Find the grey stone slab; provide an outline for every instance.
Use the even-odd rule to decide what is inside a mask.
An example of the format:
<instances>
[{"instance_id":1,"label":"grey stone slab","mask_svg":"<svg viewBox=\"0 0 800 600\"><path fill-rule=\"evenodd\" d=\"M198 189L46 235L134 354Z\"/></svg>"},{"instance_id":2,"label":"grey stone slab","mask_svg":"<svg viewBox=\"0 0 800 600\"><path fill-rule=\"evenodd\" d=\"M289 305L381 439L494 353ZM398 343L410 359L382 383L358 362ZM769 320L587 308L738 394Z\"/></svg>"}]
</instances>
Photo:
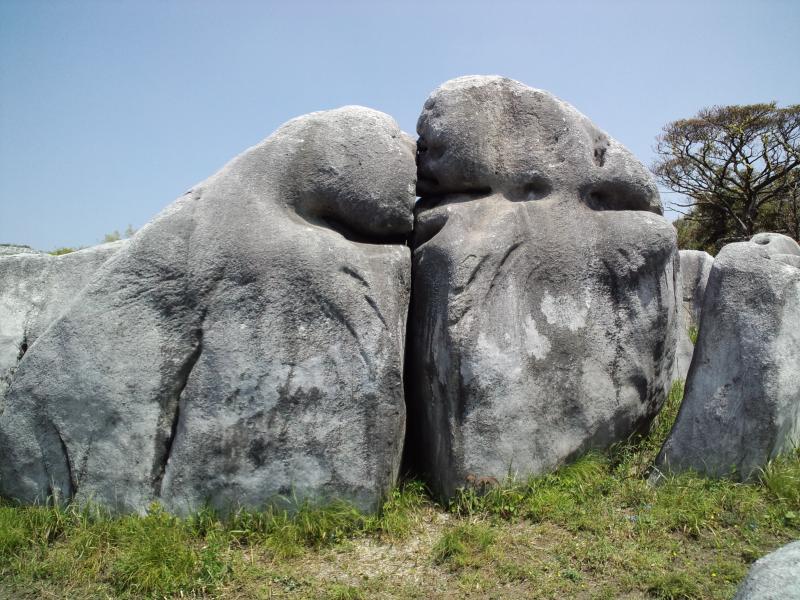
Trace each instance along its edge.
<instances>
[{"instance_id":1,"label":"grey stone slab","mask_svg":"<svg viewBox=\"0 0 800 600\"><path fill-rule=\"evenodd\" d=\"M737 479L749 479L773 457L794 447L800 440L800 266L787 263L785 251L790 250L789 256L800 257L800 249L792 239L776 234L760 234L751 241L726 245L715 259L707 282L698 341L686 384L684 400L674 426L657 459L657 464L661 470L681 471L689 469L715 476L730 476Z\"/></svg>"}]
</instances>

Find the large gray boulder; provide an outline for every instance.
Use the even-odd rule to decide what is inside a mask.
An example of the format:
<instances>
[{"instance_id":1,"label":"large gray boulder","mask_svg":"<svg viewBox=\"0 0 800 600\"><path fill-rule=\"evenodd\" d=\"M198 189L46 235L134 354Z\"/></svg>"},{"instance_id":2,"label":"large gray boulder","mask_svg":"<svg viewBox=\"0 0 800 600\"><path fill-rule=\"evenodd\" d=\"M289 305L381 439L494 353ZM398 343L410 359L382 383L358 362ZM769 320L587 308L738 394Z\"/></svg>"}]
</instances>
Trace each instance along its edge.
<instances>
[{"instance_id":1,"label":"large gray boulder","mask_svg":"<svg viewBox=\"0 0 800 600\"><path fill-rule=\"evenodd\" d=\"M699 329L702 311L702 306L706 285L714 259L708 252L693 250L680 250L681 293L682 301L680 309L680 322L678 336L678 343L675 361L675 379L685 380L690 366L694 350L694 344L690 337L690 331Z\"/></svg>"},{"instance_id":2,"label":"large gray boulder","mask_svg":"<svg viewBox=\"0 0 800 600\"><path fill-rule=\"evenodd\" d=\"M60 256L39 253L22 246L20 251L0 256L0 413L4 404L4 397L15 370L22 357L49 325L65 310L88 283L97 270L127 242L122 241L100 245Z\"/></svg>"},{"instance_id":3,"label":"large gray boulder","mask_svg":"<svg viewBox=\"0 0 800 600\"><path fill-rule=\"evenodd\" d=\"M20 362L0 422L0 493L32 503L52 494L82 502L89 500L120 510L143 511L154 499L178 514L209 504L223 510L236 506L258 507L283 495L318 500L339 497L371 510L396 479L404 434L405 412L402 378L411 253L403 242L412 229L415 175L414 144L387 115L362 107L348 107L296 118L182 196L136 234L128 246L107 263L67 311L38 340Z\"/></svg>"},{"instance_id":4,"label":"large gray boulder","mask_svg":"<svg viewBox=\"0 0 800 600\"><path fill-rule=\"evenodd\" d=\"M409 322L409 377L413 419L420 427L410 435L410 459L418 462L439 495L449 496L467 481L544 473L590 448L603 448L647 427L662 405L671 381L676 337L678 256L674 228L662 215L658 191L647 170L631 154L572 107L547 93L501 77L464 77L447 82L429 96L418 123L418 201L414 236L412 312Z\"/></svg>"},{"instance_id":5,"label":"large gray boulder","mask_svg":"<svg viewBox=\"0 0 800 600\"><path fill-rule=\"evenodd\" d=\"M800 442L800 247L790 238L777 234L758 234L751 241L726 245L715 259L707 282L698 341L686 384L684 400L673 428L657 459L657 466L662 470L680 471L689 469L714 476L730 476L736 479L748 479L769 460Z\"/></svg>"},{"instance_id":6,"label":"large gray boulder","mask_svg":"<svg viewBox=\"0 0 800 600\"><path fill-rule=\"evenodd\" d=\"M760 559L753 564L747 576L738 589L734 600L800 600L800 540L786 545Z\"/></svg>"}]
</instances>

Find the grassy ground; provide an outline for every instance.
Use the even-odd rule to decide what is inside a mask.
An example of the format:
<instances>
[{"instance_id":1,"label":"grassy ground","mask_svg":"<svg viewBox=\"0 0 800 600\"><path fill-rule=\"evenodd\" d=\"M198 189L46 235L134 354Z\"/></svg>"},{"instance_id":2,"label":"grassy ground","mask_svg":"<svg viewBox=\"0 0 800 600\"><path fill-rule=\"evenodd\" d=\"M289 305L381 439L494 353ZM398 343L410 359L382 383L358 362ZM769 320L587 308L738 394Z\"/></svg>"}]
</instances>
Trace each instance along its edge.
<instances>
[{"instance_id":1,"label":"grassy ground","mask_svg":"<svg viewBox=\"0 0 800 600\"><path fill-rule=\"evenodd\" d=\"M420 483L410 482L392 492L379 516L364 516L343 503L322 508L301 506L294 518L278 511L240 513L223 520L208 511L180 521L153 507L148 516L111 518L97 511L0 505L0 598L335 598L730 598L752 561L800 535L800 452L775 462L764 471L760 482L746 485L688 475L669 478L653 489L644 477L674 418L682 391L678 385L649 437L622 444L604 455L592 454L554 474L524 482L510 482L481 496L465 492L448 507L433 504Z\"/></svg>"}]
</instances>

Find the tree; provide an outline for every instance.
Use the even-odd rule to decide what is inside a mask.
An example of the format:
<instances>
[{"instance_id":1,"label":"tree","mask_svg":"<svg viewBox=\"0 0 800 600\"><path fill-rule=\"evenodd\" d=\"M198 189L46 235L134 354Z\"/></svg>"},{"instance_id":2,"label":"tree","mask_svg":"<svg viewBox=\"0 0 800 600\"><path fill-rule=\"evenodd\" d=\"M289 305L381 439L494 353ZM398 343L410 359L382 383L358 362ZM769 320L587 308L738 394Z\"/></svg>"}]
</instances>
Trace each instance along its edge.
<instances>
[{"instance_id":1,"label":"tree","mask_svg":"<svg viewBox=\"0 0 800 600\"><path fill-rule=\"evenodd\" d=\"M675 121L666 125L657 140L655 150L658 156L652 168L659 181L673 191L685 195L686 201L671 202L670 207L684 215L684 228L691 222L697 224L692 230L699 238L695 241L701 246L719 246L727 242L748 239L758 231L768 229L798 237L798 173L800 169L800 105L780 108L774 102L767 104L716 106L702 110L693 118Z\"/></svg>"},{"instance_id":2,"label":"tree","mask_svg":"<svg viewBox=\"0 0 800 600\"><path fill-rule=\"evenodd\" d=\"M784 215L786 232L800 242L800 170L796 169L793 171L789 182L787 194L782 199L783 208L780 212Z\"/></svg>"},{"instance_id":3,"label":"tree","mask_svg":"<svg viewBox=\"0 0 800 600\"><path fill-rule=\"evenodd\" d=\"M105 234L102 242L105 243L115 242L125 238L129 238L133 236L137 231L129 224L125 230L123 235L120 234L118 230L114 230L113 232Z\"/></svg>"},{"instance_id":4,"label":"tree","mask_svg":"<svg viewBox=\"0 0 800 600\"><path fill-rule=\"evenodd\" d=\"M102 243L107 243L119 241L122 238L118 230L114 230L113 232L105 234Z\"/></svg>"}]
</instances>

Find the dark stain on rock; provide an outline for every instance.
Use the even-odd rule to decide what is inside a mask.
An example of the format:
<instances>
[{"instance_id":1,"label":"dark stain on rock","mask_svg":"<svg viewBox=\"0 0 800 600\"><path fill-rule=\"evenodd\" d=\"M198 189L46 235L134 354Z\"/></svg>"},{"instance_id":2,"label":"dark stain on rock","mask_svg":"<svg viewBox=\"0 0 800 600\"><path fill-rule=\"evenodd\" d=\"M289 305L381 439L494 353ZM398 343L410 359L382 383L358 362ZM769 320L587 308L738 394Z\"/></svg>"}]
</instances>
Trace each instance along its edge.
<instances>
[{"instance_id":1,"label":"dark stain on rock","mask_svg":"<svg viewBox=\"0 0 800 600\"><path fill-rule=\"evenodd\" d=\"M258 468L262 467L267 461L267 456L266 452L268 448L268 445L263 438L255 438L250 442L248 452L248 457L255 467Z\"/></svg>"}]
</instances>

